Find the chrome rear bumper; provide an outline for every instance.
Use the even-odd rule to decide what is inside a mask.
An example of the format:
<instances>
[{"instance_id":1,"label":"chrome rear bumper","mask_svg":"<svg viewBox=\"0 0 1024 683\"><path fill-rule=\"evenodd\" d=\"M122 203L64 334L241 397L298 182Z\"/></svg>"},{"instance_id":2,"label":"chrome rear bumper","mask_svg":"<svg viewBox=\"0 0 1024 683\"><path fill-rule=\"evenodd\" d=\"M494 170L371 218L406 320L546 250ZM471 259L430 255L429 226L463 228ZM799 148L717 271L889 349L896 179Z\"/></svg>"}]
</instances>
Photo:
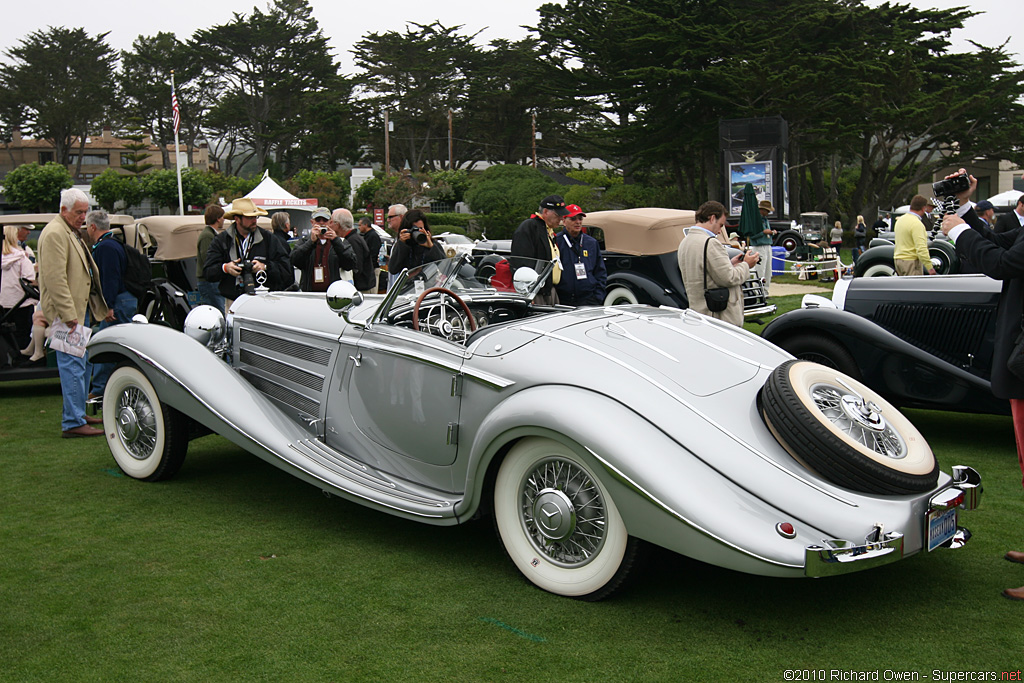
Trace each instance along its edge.
<instances>
[{"instance_id":1,"label":"chrome rear bumper","mask_svg":"<svg viewBox=\"0 0 1024 683\"><path fill-rule=\"evenodd\" d=\"M904 538L901 532L886 532L877 525L862 543L839 539L824 539L820 545L810 545L805 548L805 576L814 577L831 576L879 566L903 558ZM979 507L983 490L979 473L972 468L964 466L953 466L952 471L953 480L949 486L931 497L924 519L930 512L957 507L964 510L972 510ZM952 538L941 546L955 549L963 546L971 536L970 530L958 526L956 532Z\"/></svg>"}]
</instances>

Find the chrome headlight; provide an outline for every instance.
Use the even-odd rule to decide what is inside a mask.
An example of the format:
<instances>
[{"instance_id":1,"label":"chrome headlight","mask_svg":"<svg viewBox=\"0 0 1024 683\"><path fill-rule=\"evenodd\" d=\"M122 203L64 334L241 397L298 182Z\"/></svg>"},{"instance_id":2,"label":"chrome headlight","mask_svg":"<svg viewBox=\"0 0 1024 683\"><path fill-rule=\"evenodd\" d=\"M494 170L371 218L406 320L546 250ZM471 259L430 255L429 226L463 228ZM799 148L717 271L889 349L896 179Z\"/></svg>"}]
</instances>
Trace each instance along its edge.
<instances>
[{"instance_id":1,"label":"chrome headlight","mask_svg":"<svg viewBox=\"0 0 1024 683\"><path fill-rule=\"evenodd\" d=\"M191 310L186 317L184 325L184 333L213 351L220 344L224 338L226 327L224 316L219 309L209 305L201 305Z\"/></svg>"}]
</instances>

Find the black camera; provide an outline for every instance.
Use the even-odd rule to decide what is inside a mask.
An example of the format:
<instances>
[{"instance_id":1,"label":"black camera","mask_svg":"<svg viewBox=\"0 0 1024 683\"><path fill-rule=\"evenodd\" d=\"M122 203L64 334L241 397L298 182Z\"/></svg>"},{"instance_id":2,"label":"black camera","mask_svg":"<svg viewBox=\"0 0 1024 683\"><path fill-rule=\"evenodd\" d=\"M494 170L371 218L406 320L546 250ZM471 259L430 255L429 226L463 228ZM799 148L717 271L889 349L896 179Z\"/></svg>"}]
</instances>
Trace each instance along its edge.
<instances>
[{"instance_id":1,"label":"black camera","mask_svg":"<svg viewBox=\"0 0 1024 683\"><path fill-rule=\"evenodd\" d=\"M967 174L959 174L953 177L941 180L933 183L932 188L935 197L953 197L961 192L966 191L970 186L970 180Z\"/></svg>"},{"instance_id":2,"label":"black camera","mask_svg":"<svg viewBox=\"0 0 1024 683\"><path fill-rule=\"evenodd\" d=\"M240 262L238 264L241 269L240 275L243 289L245 294L251 295L255 295L255 289L256 285L253 265L252 261L245 260Z\"/></svg>"},{"instance_id":3,"label":"black camera","mask_svg":"<svg viewBox=\"0 0 1024 683\"><path fill-rule=\"evenodd\" d=\"M428 239L428 235L421 229L417 227L408 228L410 237L416 244L422 245L421 246L426 244Z\"/></svg>"}]
</instances>

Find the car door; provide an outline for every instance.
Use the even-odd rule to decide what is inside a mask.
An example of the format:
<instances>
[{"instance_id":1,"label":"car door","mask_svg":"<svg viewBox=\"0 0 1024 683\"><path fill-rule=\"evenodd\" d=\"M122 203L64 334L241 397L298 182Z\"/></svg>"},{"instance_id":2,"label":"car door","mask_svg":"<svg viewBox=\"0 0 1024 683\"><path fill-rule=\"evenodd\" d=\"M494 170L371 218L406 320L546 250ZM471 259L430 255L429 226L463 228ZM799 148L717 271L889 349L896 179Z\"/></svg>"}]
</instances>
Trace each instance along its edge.
<instances>
[{"instance_id":1,"label":"car door","mask_svg":"<svg viewBox=\"0 0 1024 683\"><path fill-rule=\"evenodd\" d=\"M460 403L459 378L465 352L462 346L408 328L377 324L363 331L355 345L350 347L342 390L353 428L366 438L389 452L432 465L451 465L456 457ZM330 444L333 435L328 431L327 437Z\"/></svg>"}]
</instances>

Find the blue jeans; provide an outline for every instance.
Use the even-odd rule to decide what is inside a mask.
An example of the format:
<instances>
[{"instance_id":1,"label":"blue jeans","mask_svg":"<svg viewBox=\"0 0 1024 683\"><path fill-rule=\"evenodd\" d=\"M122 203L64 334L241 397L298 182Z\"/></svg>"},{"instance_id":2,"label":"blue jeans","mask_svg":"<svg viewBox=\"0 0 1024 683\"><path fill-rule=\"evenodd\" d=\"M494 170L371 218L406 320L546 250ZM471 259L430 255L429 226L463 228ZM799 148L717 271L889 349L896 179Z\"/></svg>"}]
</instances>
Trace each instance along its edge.
<instances>
[{"instance_id":1,"label":"blue jeans","mask_svg":"<svg viewBox=\"0 0 1024 683\"><path fill-rule=\"evenodd\" d=\"M115 298L114 306L115 320L111 322L104 321L100 323L99 330L118 324L130 323L137 310L138 305L136 297L128 291L124 291ZM115 367L115 363L99 363L90 366L92 379L89 393L96 395L102 395L110 375Z\"/></svg>"},{"instance_id":2,"label":"blue jeans","mask_svg":"<svg viewBox=\"0 0 1024 683\"><path fill-rule=\"evenodd\" d=\"M203 281L198 281L199 303L204 304L211 305L218 309L223 315L225 312L225 298L220 294L218 283Z\"/></svg>"},{"instance_id":3,"label":"blue jeans","mask_svg":"<svg viewBox=\"0 0 1024 683\"><path fill-rule=\"evenodd\" d=\"M86 424L85 413L88 353L82 358L59 351L55 352L62 392L62 417L61 428L63 432ZM88 325L89 315L87 311L83 324Z\"/></svg>"}]
</instances>

